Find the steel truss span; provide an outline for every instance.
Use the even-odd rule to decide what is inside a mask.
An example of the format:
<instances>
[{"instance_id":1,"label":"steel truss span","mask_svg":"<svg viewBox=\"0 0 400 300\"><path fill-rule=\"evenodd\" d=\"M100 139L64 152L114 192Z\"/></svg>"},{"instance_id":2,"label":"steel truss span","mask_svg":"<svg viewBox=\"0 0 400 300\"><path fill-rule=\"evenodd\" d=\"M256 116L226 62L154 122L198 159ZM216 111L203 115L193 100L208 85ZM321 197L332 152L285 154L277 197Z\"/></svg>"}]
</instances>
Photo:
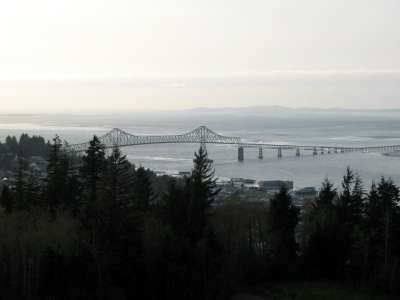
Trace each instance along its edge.
<instances>
[{"instance_id":1,"label":"steel truss span","mask_svg":"<svg viewBox=\"0 0 400 300\"><path fill-rule=\"evenodd\" d=\"M134 146L137 145L162 144L186 144L190 143L209 144L241 144L241 137L232 137L219 135L205 126L201 126L191 131L183 134L175 135L132 135L120 129L116 128L112 130L108 133L100 137L99 140L104 144L106 148ZM70 145L67 148L76 152L83 152L90 146L89 142L85 142L85 143Z\"/></svg>"},{"instance_id":2,"label":"steel truss span","mask_svg":"<svg viewBox=\"0 0 400 300\"><path fill-rule=\"evenodd\" d=\"M292 150L296 151L296 155L300 156L300 150L311 151L315 154L357 152L387 152L400 151L400 145L391 145L356 147L349 147L338 145L331 146L315 145L284 145L264 143L257 143L245 142L239 137L224 136L216 133L205 126L201 126L191 131L183 134L175 135L134 135L117 128L113 129L105 135L99 137L100 142L108 149L115 147L123 147L139 145L162 144L187 144L191 143L204 145L207 144L222 144L237 145L241 152L245 148L274 149L278 150L281 156L282 150ZM87 150L90 144L89 142L78 144L66 145L66 150L77 152L83 152ZM259 151L260 159L262 156L262 150Z\"/></svg>"}]
</instances>

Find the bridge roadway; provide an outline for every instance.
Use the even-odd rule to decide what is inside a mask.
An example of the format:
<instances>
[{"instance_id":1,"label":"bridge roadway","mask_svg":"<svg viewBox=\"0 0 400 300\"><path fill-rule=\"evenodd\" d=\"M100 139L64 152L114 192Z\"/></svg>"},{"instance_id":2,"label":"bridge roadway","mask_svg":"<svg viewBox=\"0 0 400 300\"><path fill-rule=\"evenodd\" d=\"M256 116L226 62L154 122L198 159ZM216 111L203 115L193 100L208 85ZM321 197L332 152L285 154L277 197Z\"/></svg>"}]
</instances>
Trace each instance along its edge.
<instances>
[{"instance_id":1,"label":"bridge roadway","mask_svg":"<svg viewBox=\"0 0 400 300\"><path fill-rule=\"evenodd\" d=\"M294 150L296 156L300 156L302 151L311 151L313 155L337 153L358 152L366 153L367 152L380 152L385 153L389 152L400 151L400 145L365 146L361 147L335 146L311 145L277 144L249 142L244 142L240 137L224 136L216 133L205 126L201 126L191 131L183 134L173 135L133 135L117 128L114 129L104 135L98 138L104 144L105 148L122 147L141 145L173 143L179 144L190 143L197 143L203 146L207 144L217 144L238 145L238 161L244 161L244 148L258 148L258 158L263 159L263 149L276 150L278 158L283 158L283 150ZM65 146L67 151L73 151L79 153L86 151L90 145L90 141L85 143L75 144Z\"/></svg>"}]
</instances>

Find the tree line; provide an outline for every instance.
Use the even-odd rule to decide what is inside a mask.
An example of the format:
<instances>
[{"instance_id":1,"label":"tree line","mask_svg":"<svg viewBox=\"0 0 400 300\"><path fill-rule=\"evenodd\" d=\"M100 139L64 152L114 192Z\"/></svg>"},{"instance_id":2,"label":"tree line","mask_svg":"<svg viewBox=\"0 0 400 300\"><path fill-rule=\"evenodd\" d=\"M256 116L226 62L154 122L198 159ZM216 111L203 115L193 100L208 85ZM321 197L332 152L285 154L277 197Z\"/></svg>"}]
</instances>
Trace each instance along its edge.
<instances>
[{"instance_id":1,"label":"tree line","mask_svg":"<svg viewBox=\"0 0 400 300\"><path fill-rule=\"evenodd\" d=\"M396 294L400 281L400 231L399 188L389 179L383 178L366 191L359 177L349 168L338 191L328 179L324 181L317 198L306 203L301 209L295 205L289 191L283 188L268 202L246 202L228 198L221 204L214 201L219 191L216 184L212 162L202 147L195 153L191 175L181 180L169 178L161 185L151 171L132 165L117 147L108 153L97 137L92 138L88 149L81 158L64 151L60 140L57 136L50 145L46 178L38 178L28 173L22 156L18 158L15 185L3 187L0 198L0 296L7 299L229 299L239 286L273 282L327 280L352 284L354 288L369 286Z\"/></svg>"},{"instance_id":2,"label":"tree line","mask_svg":"<svg viewBox=\"0 0 400 300\"><path fill-rule=\"evenodd\" d=\"M44 138L40 136L30 136L24 133L18 139L14 136L7 136L3 144L0 141L0 169L5 170L11 170L15 168L16 162L16 157L21 156L27 158L32 156L47 157L50 145L46 142Z\"/></svg>"}]
</instances>

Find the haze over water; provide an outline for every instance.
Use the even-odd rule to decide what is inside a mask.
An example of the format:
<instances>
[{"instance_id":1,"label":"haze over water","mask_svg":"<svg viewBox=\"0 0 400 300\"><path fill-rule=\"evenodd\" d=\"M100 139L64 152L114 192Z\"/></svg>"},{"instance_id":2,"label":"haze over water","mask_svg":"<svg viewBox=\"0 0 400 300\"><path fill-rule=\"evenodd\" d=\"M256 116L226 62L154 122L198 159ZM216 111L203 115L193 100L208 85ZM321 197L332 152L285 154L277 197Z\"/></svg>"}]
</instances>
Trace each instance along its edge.
<instances>
[{"instance_id":1,"label":"haze over water","mask_svg":"<svg viewBox=\"0 0 400 300\"><path fill-rule=\"evenodd\" d=\"M289 144L347 146L388 145L400 144L400 111L353 111L331 110L289 109L277 107L237 109L201 109L177 112L138 113L114 115L2 115L0 121L0 137L3 141L6 135L19 135L24 132L43 136L49 140L57 134L70 143L86 142L93 134L102 135L116 126L132 134L178 134L187 132L201 125L205 125L220 134L241 137L247 141ZM237 160L237 147L232 145L207 145L209 155L214 161L217 175L221 177L241 177L262 180L271 180L278 179L293 180L296 188L307 186L319 186L324 177L328 177L338 185L346 167L350 166L362 176L366 185L370 184L372 180L379 180L380 176L392 177L396 183L400 183L400 157L390 157L375 153L327 154L314 157L309 153L303 153L298 159L293 151L283 151L284 159L278 160L276 151L264 151L264 160L257 159L258 149L245 149L245 161L240 164ZM179 171L189 171L192 166L193 153L198 149L199 145L193 144L164 144L126 147L122 150L134 164L173 174Z\"/></svg>"}]
</instances>

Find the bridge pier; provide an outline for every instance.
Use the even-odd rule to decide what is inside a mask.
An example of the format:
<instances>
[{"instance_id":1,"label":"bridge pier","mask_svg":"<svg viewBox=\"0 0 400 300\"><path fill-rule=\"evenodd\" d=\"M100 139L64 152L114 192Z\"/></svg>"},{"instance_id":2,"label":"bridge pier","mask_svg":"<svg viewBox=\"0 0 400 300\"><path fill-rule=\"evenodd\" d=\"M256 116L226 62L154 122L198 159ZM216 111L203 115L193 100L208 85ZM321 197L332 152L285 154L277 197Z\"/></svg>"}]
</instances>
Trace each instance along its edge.
<instances>
[{"instance_id":1,"label":"bridge pier","mask_svg":"<svg viewBox=\"0 0 400 300\"><path fill-rule=\"evenodd\" d=\"M204 126L201 126L191 131L183 134L173 135L145 135L139 136L128 133L120 129L115 128L99 138L101 143L104 144L105 149L110 149L116 146L121 147L155 144L163 144L170 143L175 144L188 143L199 144L204 150L206 147L206 143L238 145L238 161L244 161L244 147L250 147L259 148L259 159L263 159L262 148L270 149L274 149L278 150L278 158L282 158L282 154L283 150L296 150L296 156L300 156L300 150L311 152L315 155L327 153L342 153L359 152L363 153L374 152L385 152L400 151L400 145L363 146L353 147L348 147L337 145L323 147L319 146L281 145L261 143L244 143L240 137L227 136L223 136L216 133ZM90 146L90 142L69 145L67 144L62 147L64 151L75 153L79 155L86 151Z\"/></svg>"},{"instance_id":2,"label":"bridge pier","mask_svg":"<svg viewBox=\"0 0 400 300\"><path fill-rule=\"evenodd\" d=\"M205 152L207 152L206 142L202 141L200 143L200 148Z\"/></svg>"},{"instance_id":3,"label":"bridge pier","mask_svg":"<svg viewBox=\"0 0 400 300\"><path fill-rule=\"evenodd\" d=\"M278 159L281 159L283 157L282 152L282 148L278 148Z\"/></svg>"},{"instance_id":4,"label":"bridge pier","mask_svg":"<svg viewBox=\"0 0 400 300\"><path fill-rule=\"evenodd\" d=\"M243 162L244 160L244 148L241 146L239 146L238 149L238 160L239 162Z\"/></svg>"},{"instance_id":5,"label":"bridge pier","mask_svg":"<svg viewBox=\"0 0 400 300\"><path fill-rule=\"evenodd\" d=\"M262 160L263 158L263 149L261 146L259 149L258 159Z\"/></svg>"}]
</instances>

